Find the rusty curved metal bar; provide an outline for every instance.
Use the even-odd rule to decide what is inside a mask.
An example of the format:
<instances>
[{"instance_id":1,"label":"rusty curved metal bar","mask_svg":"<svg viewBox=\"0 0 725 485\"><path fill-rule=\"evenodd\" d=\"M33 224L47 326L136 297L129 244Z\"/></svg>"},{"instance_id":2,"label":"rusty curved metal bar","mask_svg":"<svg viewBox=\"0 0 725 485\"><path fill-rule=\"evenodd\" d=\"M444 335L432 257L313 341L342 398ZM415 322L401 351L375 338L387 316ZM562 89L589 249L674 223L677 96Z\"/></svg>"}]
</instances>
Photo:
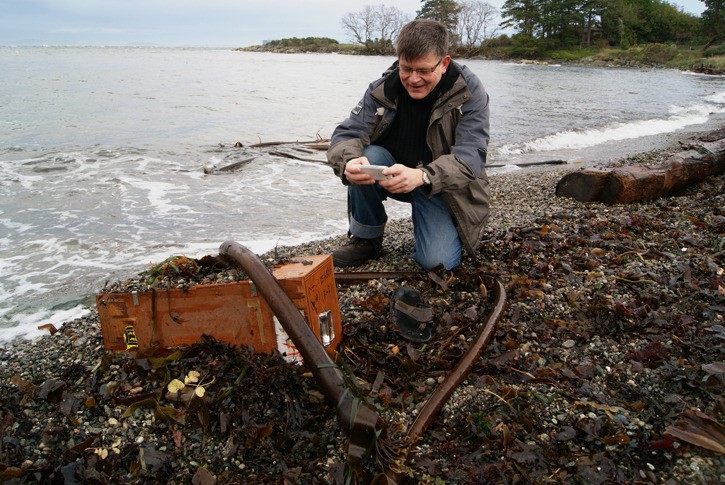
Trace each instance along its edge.
<instances>
[{"instance_id":1,"label":"rusty curved metal bar","mask_svg":"<svg viewBox=\"0 0 725 485\"><path fill-rule=\"evenodd\" d=\"M497 324L503 314L507 304L507 298L505 288L501 282L491 276L484 276L486 286L493 286L494 300L494 305L471 345L455 367L441 385L437 388L426 402L411 426L408 430L407 435L413 443L422 435L455 390L470 372L473 366L480 357L485 347L492 337ZM401 475L389 470L384 473L376 476L372 483L376 485L392 485L400 483Z\"/></svg>"},{"instance_id":2,"label":"rusty curved metal bar","mask_svg":"<svg viewBox=\"0 0 725 485\"><path fill-rule=\"evenodd\" d=\"M469 348L449 375L434 392L428 400L409 429L407 435L416 440L424 432L454 391L467 376L490 340L507 304L507 300L505 288L501 282L487 275L486 278L494 290L494 306Z\"/></svg>"},{"instance_id":3,"label":"rusty curved metal bar","mask_svg":"<svg viewBox=\"0 0 725 485\"><path fill-rule=\"evenodd\" d=\"M304 359L305 366L311 370L322 392L330 402L336 406L338 420L341 426L349 435L348 462L354 466L361 465L364 457L373 447L377 438L385 431L384 422L371 407L354 396L344 379L341 371L327 353L293 302L280 286L277 280L252 251L240 244L233 241L225 241L220 247L220 255L227 257L242 268L255 284L259 292L268 304Z\"/></svg>"}]
</instances>

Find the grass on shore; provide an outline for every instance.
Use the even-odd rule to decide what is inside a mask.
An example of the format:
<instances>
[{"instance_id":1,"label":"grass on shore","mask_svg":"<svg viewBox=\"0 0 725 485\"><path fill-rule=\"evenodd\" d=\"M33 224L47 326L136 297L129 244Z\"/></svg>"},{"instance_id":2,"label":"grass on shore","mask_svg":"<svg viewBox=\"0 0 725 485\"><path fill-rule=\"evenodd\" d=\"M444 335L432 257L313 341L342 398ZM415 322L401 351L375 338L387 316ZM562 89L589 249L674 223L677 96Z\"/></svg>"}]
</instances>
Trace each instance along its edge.
<instances>
[{"instance_id":1,"label":"grass on shore","mask_svg":"<svg viewBox=\"0 0 725 485\"><path fill-rule=\"evenodd\" d=\"M660 44L656 43L632 46L626 49L615 47L592 47L545 50L537 51L531 57L539 61L544 62L597 64L611 66L644 67L660 67L701 72L711 74L725 74L725 46L717 46L706 49L701 46L683 46ZM465 57L472 57L498 59L519 59L523 57L512 54L513 50L509 47L501 46L489 49L479 49Z\"/></svg>"},{"instance_id":2,"label":"grass on shore","mask_svg":"<svg viewBox=\"0 0 725 485\"><path fill-rule=\"evenodd\" d=\"M725 56L718 50L704 51L700 48L689 48L660 44L649 44L640 46L635 46L625 50L612 48L603 49L593 55L594 59L624 62L635 65L653 66L718 74L725 73Z\"/></svg>"}]
</instances>

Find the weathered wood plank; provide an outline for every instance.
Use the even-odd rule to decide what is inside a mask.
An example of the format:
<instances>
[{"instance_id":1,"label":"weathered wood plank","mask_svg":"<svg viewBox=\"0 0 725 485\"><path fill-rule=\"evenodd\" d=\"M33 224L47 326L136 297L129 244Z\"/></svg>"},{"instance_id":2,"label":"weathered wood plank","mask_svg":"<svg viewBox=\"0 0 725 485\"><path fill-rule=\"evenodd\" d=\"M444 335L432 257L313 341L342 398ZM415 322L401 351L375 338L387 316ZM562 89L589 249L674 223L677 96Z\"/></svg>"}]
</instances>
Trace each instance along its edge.
<instances>
[{"instance_id":1,"label":"weathered wood plank","mask_svg":"<svg viewBox=\"0 0 725 485\"><path fill-rule=\"evenodd\" d=\"M626 204L647 201L674 195L710 176L725 173L725 138L713 141L701 141L690 144L686 150L673 154L659 167L632 166L610 169L585 169L567 174L557 183L556 196L573 198L583 202L599 201L608 204L622 203Z\"/></svg>"}]
</instances>

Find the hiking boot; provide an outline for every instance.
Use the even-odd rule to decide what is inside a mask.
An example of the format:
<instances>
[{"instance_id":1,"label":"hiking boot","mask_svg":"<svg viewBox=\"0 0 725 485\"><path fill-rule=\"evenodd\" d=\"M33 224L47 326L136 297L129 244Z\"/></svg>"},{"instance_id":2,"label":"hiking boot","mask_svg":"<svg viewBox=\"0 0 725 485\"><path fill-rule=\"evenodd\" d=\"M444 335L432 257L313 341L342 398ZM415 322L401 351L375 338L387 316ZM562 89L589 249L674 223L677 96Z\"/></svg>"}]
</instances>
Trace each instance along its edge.
<instances>
[{"instance_id":1,"label":"hiking boot","mask_svg":"<svg viewBox=\"0 0 725 485\"><path fill-rule=\"evenodd\" d=\"M371 259L377 259L382 253L382 245L383 237L371 239L363 239L355 236L351 236L347 243L332 252L333 264L338 267L349 267L358 266L366 262Z\"/></svg>"}]
</instances>

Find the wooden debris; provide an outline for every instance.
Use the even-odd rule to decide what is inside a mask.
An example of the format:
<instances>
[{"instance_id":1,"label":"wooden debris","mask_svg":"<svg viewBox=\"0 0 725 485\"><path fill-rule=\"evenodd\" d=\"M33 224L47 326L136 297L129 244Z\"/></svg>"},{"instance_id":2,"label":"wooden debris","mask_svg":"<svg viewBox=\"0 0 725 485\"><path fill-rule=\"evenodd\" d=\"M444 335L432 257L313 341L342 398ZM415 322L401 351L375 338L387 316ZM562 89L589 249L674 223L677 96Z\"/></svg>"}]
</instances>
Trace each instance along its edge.
<instances>
[{"instance_id":1,"label":"wooden debris","mask_svg":"<svg viewBox=\"0 0 725 485\"><path fill-rule=\"evenodd\" d=\"M499 168L511 166L516 166L521 168L525 168L530 166L551 165L558 165L567 164L567 161L563 160L545 160L547 161L542 161L523 163L514 163L492 164L487 164L485 168Z\"/></svg>"},{"instance_id":2,"label":"wooden debris","mask_svg":"<svg viewBox=\"0 0 725 485\"><path fill-rule=\"evenodd\" d=\"M321 139L316 139L318 140L304 142L298 141L283 142L279 141L267 142L262 142L248 146L251 148L262 148L281 145L302 145L311 148L319 150L326 150L329 146L329 140Z\"/></svg>"},{"instance_id":3,"label":"wooden debris","mask_svg":"<svg viewBox=\"0 0 725 485\"><path fill-rule=\"evenodd\" d=\"M669 157L662 166L653 168L642 166L632 166L610 169L586 169L567 174L557 183L556 196L573 198L582 202L602 202L606 204L643 202L677 194L686 188L701 181L710 176L725 172L725 132L722 137L714 141L701 141L687 145L688 150L678 152Z\"/></svg>"},{"instance_id":4,"label":"wooden debris","mask_svg":"<svg viewBox=\"0 0 725 485\"><path fill-rule=\"evenodd\" d=\"M326 163L326 161L324 160L315 159L302 157L286 152L276 151L270 151L269 154L275 156L292 159L297 160L310 162L317 163Z\"/></svg>"},{"instance_id":5,"label":"wooden debris","mask_svg":"<svg viewBox=\"0 0 725 485\"><path fill-rule=\"evenodd\" d=\"M48 330L51 336L56 334L58 330L57 329L53 324L49 323L47 324L39 325L38 328L40 330Z\"/></svg>"},{"instance_id":6,"label":"wooden debris","mask_svg":"<svg viewBox=\"0 0 725 485\"><path fill-rule=\"evenodd\" d=\"M683 412L680 419L677 423L666 428L666 433L686 442L714 451L721 454L725 454L725 426L711 417L697 409L691 409Z\"/></svg>"},{"instance_id":7,"label":"wooden debris","mask_svg":"<svg viewBox=\"0 0 725 485\"><path fill-rule=\"evenodd\" d=\"M252 161L257 157L251 157L222 167L217 169L216 166L210 165L203 167L203 172L206 174L210 174L218 172L233 172L238 170Z\"/></svg>"}]
</instances>

